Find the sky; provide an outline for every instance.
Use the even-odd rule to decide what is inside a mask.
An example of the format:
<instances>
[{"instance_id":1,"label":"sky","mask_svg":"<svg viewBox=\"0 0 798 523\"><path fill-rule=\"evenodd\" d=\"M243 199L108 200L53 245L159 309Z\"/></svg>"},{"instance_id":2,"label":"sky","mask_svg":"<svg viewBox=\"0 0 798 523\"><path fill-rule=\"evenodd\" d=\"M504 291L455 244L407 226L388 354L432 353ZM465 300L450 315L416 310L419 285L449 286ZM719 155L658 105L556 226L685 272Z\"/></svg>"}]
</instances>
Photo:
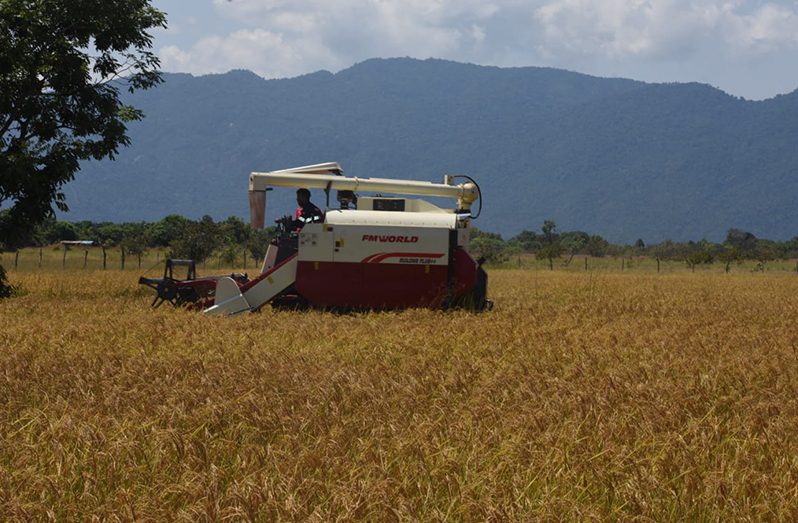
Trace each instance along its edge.
<instances>
[{"instance_id":1,"label":"sky","mask_svg":"<svg viewBox=\"0 0 798 523\"><path fill-rule=\"evenodd\" d=\"M798 0L301 0L154 0L153 5L168 13L169 29L155 31L155 48L164 71L198 74L221 73L234 69L248 69L265 78L292 77L321 70L336 72L369 58L388 57L440 58L463 62L504 67L534 66L559 68L604 77L623 77L652 82L699 82L712 85L736 96L759 100L798 89Z\"/></svg>"}]
</instances>

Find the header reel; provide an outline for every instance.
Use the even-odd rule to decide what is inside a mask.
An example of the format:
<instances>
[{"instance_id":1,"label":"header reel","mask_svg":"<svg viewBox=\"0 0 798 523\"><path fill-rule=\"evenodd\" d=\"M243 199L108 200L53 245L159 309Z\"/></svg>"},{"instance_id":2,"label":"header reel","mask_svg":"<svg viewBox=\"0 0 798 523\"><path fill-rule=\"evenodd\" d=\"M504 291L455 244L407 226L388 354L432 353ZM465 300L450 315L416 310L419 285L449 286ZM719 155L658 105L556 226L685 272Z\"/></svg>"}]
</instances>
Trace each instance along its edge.
<instances>
[{"instance_id":1,"label":"header reel","mask_svg":"<svg viewBox=\"0 0 798 523\"><path fill-rule=\"evenodd\" d=\"M156 295L151 304L152 308L159 308L165 301L176 307L202 308L213 301L216 286L219 276L197 278L195 260L185 259L174 259L170 258L166 260L163 278L154 278L140 277L138 283L156 291ZM241 284L249 281L247 274L234 273L229 276ZM174 267L186 267L186 279L180 279L175 277Z\"/></svg>"}]
</instances>

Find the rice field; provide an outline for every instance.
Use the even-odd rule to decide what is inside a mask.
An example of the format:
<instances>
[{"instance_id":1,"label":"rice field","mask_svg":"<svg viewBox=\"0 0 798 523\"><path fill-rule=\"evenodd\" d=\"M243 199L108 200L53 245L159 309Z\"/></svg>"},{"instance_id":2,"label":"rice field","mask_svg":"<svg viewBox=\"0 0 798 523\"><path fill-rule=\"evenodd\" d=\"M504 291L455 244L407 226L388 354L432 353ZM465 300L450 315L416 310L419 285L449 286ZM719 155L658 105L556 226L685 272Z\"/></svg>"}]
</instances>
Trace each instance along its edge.
<instances>
[{"instance_id":1,"label":"rice field","mask_svg":"<svg viewBox=\"0 0 798 523\"><path fill-rule=\"evenodd\" d=\"M798 276L793 272L708 271L684 272L505 269L490 271L489 295L497 302L493 311L482 314L417 310L347 315L318 312L273 312L218 319L172 308L149 309L150 293L136 286L136 271L62 270L15 270L3 260L21 296L0 302L0 520L213 521L444 521L617 520L662 521L798 520Z\"/></svg>"}]
</instances>

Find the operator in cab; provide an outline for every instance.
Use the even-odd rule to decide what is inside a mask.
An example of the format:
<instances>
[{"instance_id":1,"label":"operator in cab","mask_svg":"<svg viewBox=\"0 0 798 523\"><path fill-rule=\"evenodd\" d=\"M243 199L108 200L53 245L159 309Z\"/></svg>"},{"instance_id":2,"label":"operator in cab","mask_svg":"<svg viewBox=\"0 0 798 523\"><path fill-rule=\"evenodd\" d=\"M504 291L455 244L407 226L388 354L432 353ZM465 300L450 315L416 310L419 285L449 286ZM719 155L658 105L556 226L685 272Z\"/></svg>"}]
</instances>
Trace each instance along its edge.
<instances>
[{"instance_id":1,"label":"operator in cab","mask_svg":"<svg viewBox=\"0 0 798 523\"><path fill-rule=\"evenodd\" d=\"M313 223L322 222L324 218L324 213L315 205L310 200L311 192L305 188L301 188L296 191L297 197L297 202L298 206L294 216L294 226L296 231L301 230L303 226L309 223Z\"/></svg>"}]
</instances>

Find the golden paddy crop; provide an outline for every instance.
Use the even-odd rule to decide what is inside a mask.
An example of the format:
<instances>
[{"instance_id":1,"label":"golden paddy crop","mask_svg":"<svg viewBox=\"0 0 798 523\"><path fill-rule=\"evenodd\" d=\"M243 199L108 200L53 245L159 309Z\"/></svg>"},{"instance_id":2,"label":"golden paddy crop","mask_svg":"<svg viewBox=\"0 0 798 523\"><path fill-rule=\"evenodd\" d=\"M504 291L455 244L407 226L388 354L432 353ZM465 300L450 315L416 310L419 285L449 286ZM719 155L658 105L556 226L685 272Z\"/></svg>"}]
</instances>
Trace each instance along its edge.
<instances>
[{"instance_id":1,"label":"golden paddy crop","mask_svg":"<svg viewBox=\"0 0 798 523\"><path fill-rule=\"evenodd\" d=\"M509 270L492 271L489 289L496 309L483 315L419 310L348 315L319 312L272 312L229 318L213 318L182 310L149 308L150 294L137 287L132 272L68 271L10 273L22 296L0 302L0 519L5 520L280 520L490 520L499 521L615 519L661 520L798 520L798 277L793 274L647 274Z\"/></svg>"}]
</instances>

